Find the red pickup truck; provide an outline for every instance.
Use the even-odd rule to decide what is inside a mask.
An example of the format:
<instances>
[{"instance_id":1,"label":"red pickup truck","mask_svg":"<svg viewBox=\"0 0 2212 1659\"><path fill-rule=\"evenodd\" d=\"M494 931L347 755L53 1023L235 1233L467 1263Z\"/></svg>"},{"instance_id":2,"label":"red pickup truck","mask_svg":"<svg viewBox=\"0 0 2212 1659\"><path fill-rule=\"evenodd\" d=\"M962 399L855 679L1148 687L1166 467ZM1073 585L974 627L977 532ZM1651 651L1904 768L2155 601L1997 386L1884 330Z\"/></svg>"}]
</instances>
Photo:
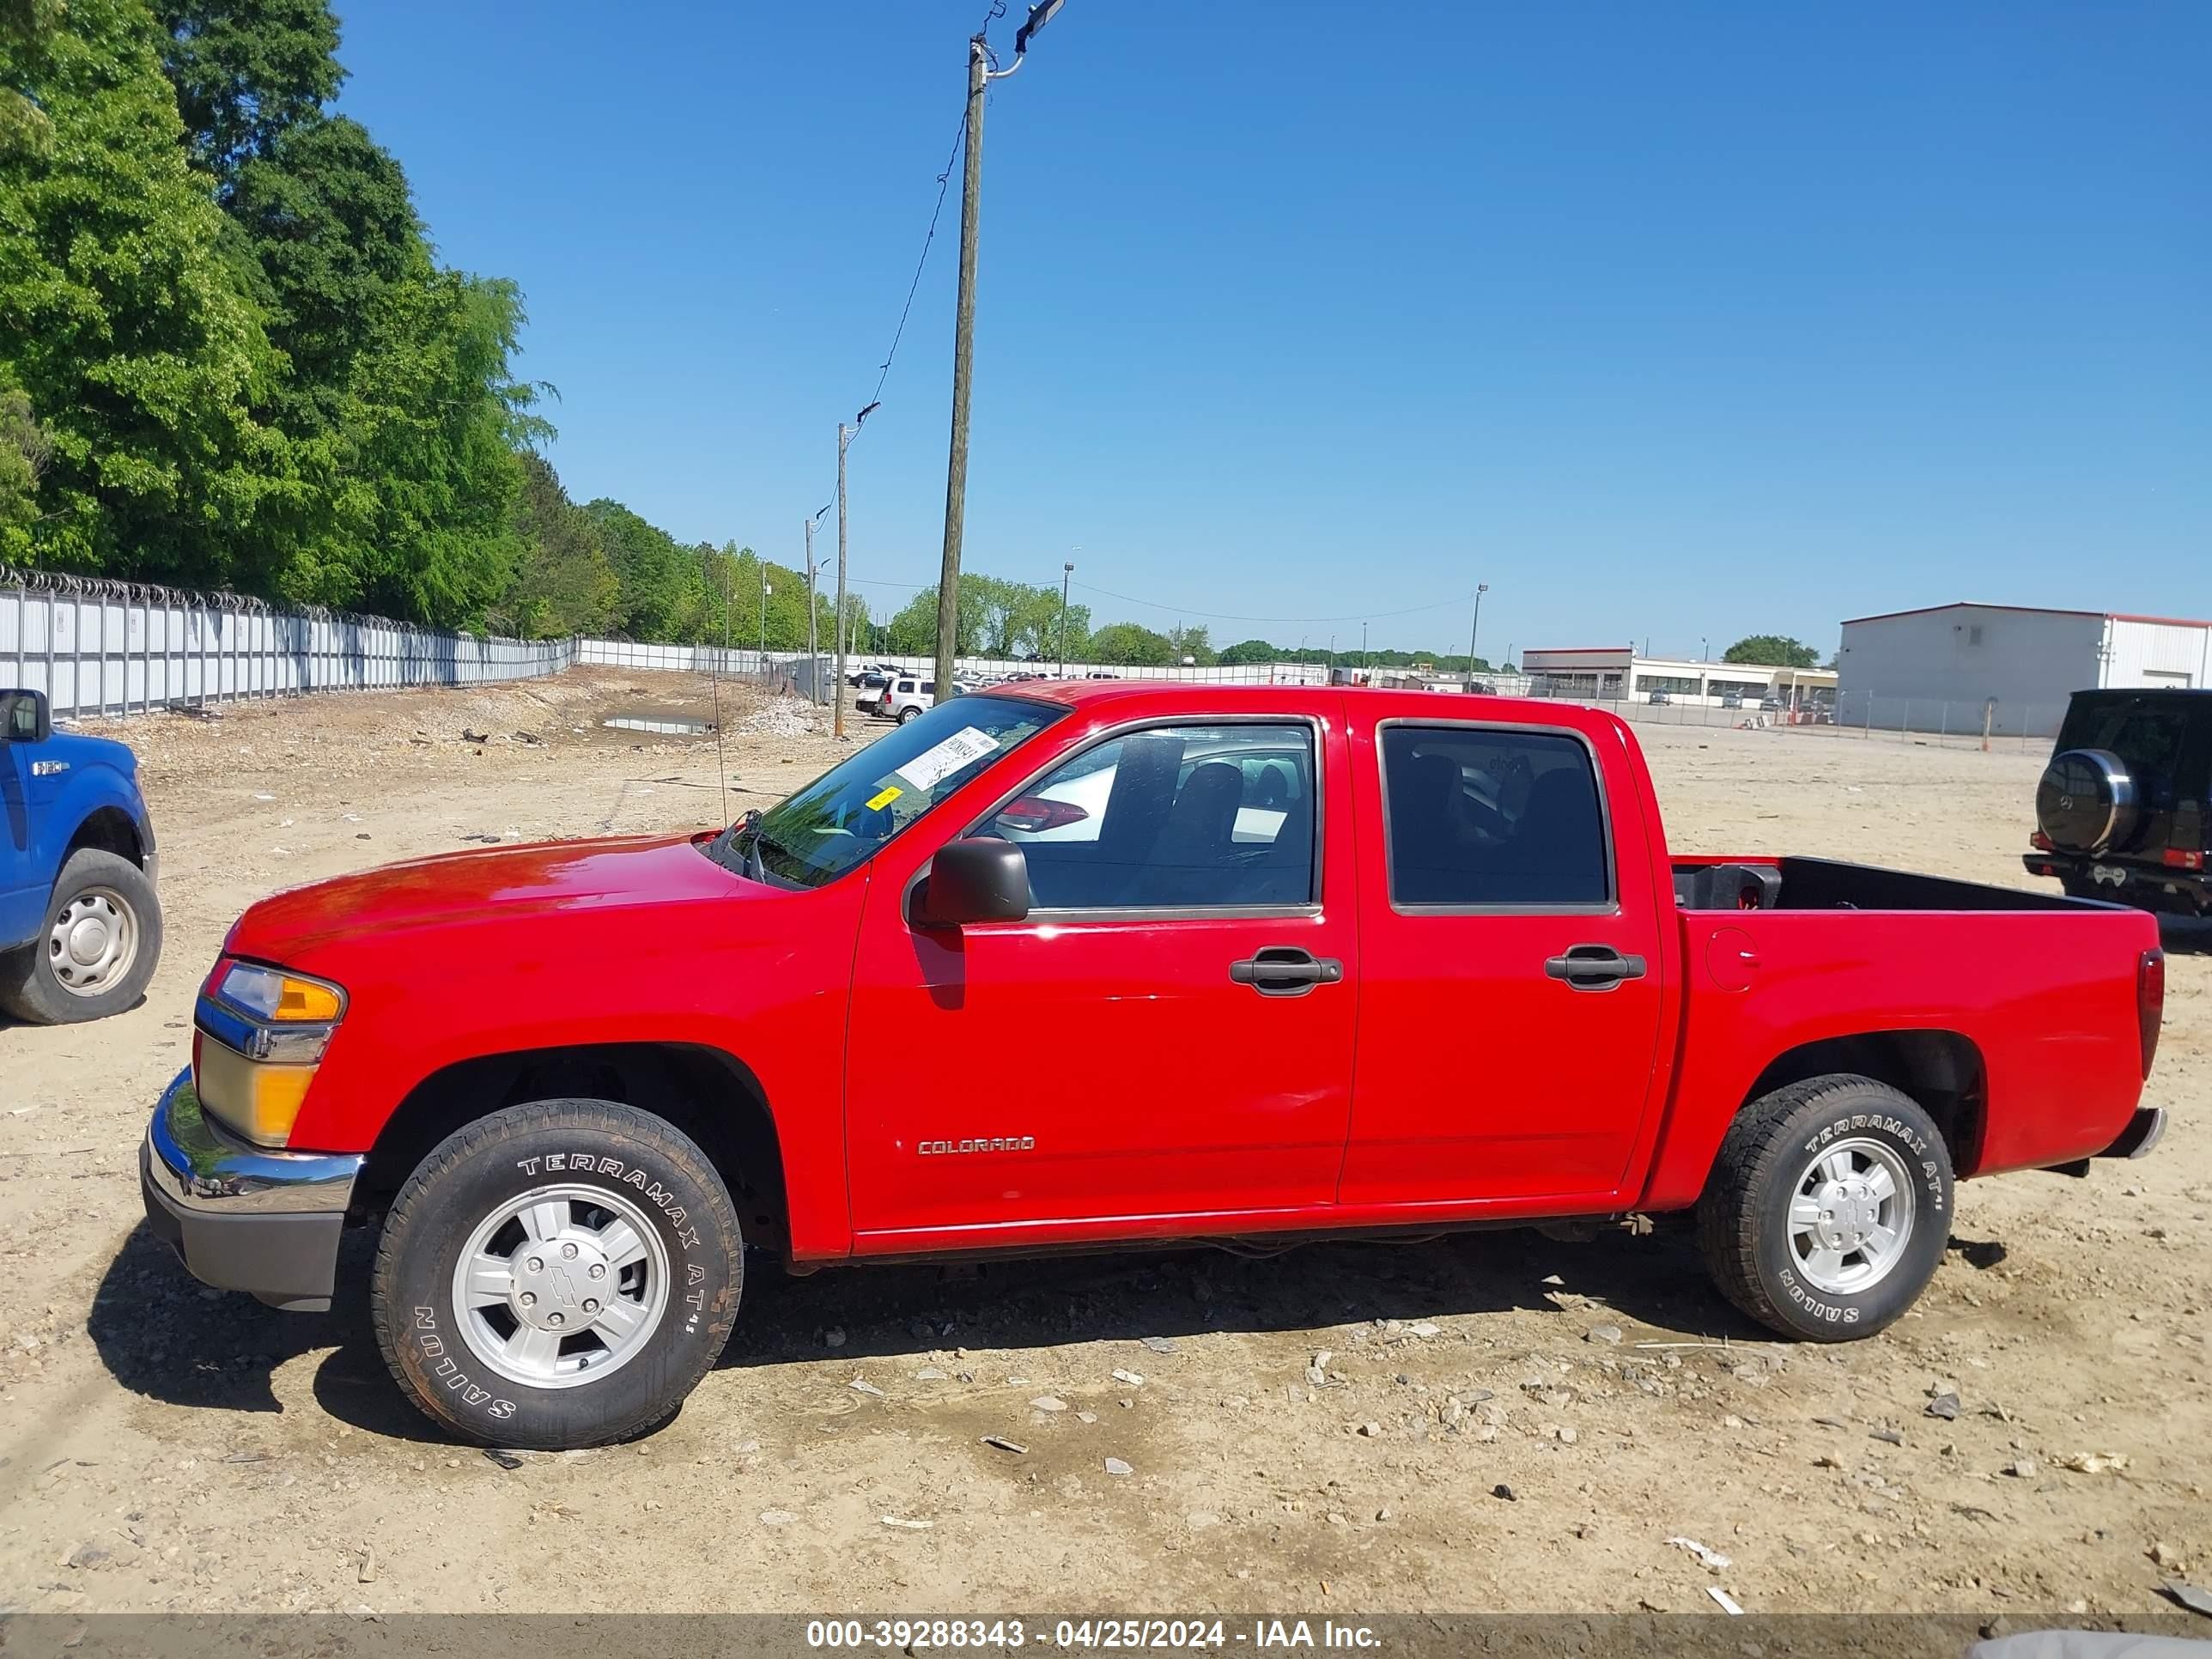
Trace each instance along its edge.
<instances>
[{"instance_id":1,"label":"red pickup truck","mask_svg":"<svg viewBox=\"0 0 2212 1659\"><path fill-rule=\"evenodd\" d=\"M1571 706L1430 693L1116 683L1036 684L951 699L722 832L519 847L430 858L277 894L246 913L198 1000L193 1063L160 1101L142 1158L147 1212L202 1280L297 1309L328 1306L342 1227L381 1218L368 1295L382 1350L404 1390L447 1430L505 1445L555 1448L610 1442L662 1421L714 1362L738 1316L745 1245L774 1250L793 1272L872 1260L1255 1236L1389 1234L1574 1217L1692 1211L1719 1288L1748 1316L1787 1335L1830 1341L1879 1331L1917 1298L1944 1251L1954 1179L2148 1152L2165 1119L2138 1103L2159 1035L2164 969L2154 919L2119 907L1821 860L1670 857L1642 752L1620 720Z\"/></svg>"}]
</instances>

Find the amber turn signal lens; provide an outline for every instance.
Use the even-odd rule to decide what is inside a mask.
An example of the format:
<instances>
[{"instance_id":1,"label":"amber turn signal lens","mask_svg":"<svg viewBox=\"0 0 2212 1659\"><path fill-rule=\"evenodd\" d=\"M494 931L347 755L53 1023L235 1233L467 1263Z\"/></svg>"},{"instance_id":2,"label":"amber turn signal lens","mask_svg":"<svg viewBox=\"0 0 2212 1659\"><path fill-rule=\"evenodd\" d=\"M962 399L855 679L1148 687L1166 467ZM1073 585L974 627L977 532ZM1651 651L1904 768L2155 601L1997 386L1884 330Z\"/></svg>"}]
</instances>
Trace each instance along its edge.
<instances>
[{"instance_id":1,"label":"amber turn signal lens","mask_svg":"<svg viewBox=\"0 0 2212 1659\"><path fill-rule=\"evenodd\" d=\"M325 1021L336 1019L339 1012L339 999L336 990L322 983L286 976L283 980L275 1018L284 1021Z\"/></svg>"},{"instance_id":2,"label":"amber turn signal lens","mask_svg":"<svg viewBox=\"0 0 2212 1659\"><path fill-rule=\"evenodd\" d=\"M319 981L272 969L243 963L233 965L222 980L220 994L237 1007L274 1023L326 1023L338 1019L343 1000L337 988Z\"/></svg>"},{"instance_id":3,"label":"amber turn signal lens","mask_svg":"<svg viewBox=\"0 0 2212 1659\"><path fill-rule=\"evenodd\" d=\"M286 1145L317 1068L312 1065L286 1065L250 1060L219 1042L200 1043L195 1062L195 1087L203 1109L234 1133L261 1146L281 1146Z\"/></svg>"}]
</instances>

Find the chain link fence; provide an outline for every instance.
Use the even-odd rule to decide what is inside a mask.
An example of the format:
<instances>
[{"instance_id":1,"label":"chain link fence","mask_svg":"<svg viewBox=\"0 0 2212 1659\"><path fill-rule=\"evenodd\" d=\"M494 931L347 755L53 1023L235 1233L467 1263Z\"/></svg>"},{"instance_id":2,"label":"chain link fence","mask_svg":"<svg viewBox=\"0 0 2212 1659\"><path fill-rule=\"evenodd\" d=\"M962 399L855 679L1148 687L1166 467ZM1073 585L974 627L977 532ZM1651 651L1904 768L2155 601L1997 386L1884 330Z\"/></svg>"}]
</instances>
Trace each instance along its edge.
<instances>
[{"instance_id":1,"label":"chain link fence","mask_svg":"<svg viewBox=\"0 0 2212 1659\"><path fill-rule=\"evenodd\" d=\"M2063 699L2044 702L1893 697L1854 691L1765 700L1747 698L1733 707L1716 698L1679 697L1656 703L1648 698L1562 696L1547 693L1540 684L1529 694L1540 698L1603 708L1638 725L1768 730L1841 739L1902 742L1925 746L1983 749L1994 752L2039 752L2054 738L2069 705Z\"/></svg>"}]
</instances>

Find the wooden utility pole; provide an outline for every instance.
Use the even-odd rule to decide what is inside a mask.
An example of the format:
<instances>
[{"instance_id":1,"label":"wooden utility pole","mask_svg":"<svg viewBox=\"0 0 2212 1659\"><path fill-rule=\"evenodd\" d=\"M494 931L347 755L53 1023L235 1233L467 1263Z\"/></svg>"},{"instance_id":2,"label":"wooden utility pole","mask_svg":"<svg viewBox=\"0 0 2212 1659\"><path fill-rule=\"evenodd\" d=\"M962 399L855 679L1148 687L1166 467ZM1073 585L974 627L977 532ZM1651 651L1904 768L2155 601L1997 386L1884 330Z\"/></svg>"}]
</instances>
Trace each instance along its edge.
<instances>
[{"instance_id":1,"label":"wooden utility pole","mask_svg":"<svg viewBox=\"0 0 2212 1659\"><path fill-rule=\"evenodd\" d=\"M837 590L836 625L837 635L836 681L832 689L834 702L833 734L838 740L844 738L844 693L847 684L848 664L847 573L848 566L847 452L853 429L840 422L837 430Z\"/></svg>"},{"instance_id":2,"label":"wooden utility pole","mask_svg":"<svg viewBox=\"0 0 2212 1659\"><path fill-rule=\"evenodd\" d=\"M985 44L980 36L970 40L965 135L951 436L938 610L934 669L938 698L949 700L957 653L959 605L958 586L964 529L964 500L967 473L984 106L988 70Z\"/></svg>"}]
</instances>

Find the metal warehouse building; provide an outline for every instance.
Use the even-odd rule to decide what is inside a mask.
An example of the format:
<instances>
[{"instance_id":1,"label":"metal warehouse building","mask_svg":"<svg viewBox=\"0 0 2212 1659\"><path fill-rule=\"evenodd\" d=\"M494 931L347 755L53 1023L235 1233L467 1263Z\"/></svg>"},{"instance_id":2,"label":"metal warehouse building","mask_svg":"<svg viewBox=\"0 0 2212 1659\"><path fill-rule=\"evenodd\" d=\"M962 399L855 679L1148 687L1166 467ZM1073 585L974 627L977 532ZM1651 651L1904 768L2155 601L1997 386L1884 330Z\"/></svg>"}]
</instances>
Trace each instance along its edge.
<instances>
[{"instance_id":1,"label":"metal warehouse building","mask_svg":"<svg viewBox=\"0 0 2212 1659\"><path fill-rule=\"evenodd\" d=\"M2055 735L2071 692L2087 688L2198 688L2212 683L2212 623L2116 613L1960 603L1850 619L1842 623L1838 722L1915 731L1972 732L1984 727L1999 735Z\"/></svg>"}]
</instances>

